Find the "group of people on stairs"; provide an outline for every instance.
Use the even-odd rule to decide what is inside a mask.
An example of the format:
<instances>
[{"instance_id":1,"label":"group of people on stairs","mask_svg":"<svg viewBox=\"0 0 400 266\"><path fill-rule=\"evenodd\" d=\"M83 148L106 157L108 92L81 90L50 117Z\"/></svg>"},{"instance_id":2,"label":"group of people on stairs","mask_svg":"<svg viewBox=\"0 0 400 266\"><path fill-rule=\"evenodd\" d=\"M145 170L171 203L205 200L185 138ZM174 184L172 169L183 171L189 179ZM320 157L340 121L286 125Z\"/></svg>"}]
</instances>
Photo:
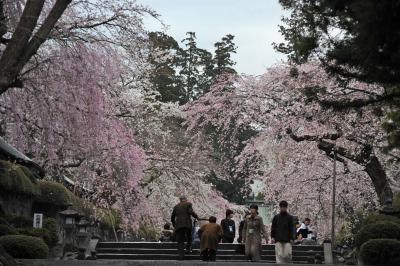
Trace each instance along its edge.
<instances>
[{"instance_id":1,"label":"group of people on stairs","mask_svg":"<svg viewBox=\"0 0 400 266\"><path fill-rule=\"evenodd\" d=\"M215 261L218 247L218 243L234 243L236 229L233 217L233 211L227 209L226 214L226 218L221 221L221 224L217 224L217 218L213 216L209 217L208 223L202 225L197 232L200 240L200 250L203 261ZM271 243L275 244L276 263L287 263L292 261L292 245L294 242L297 234L293 218L288 212L288 203L282 200L279 204L280 212L273 217L271 231ZM238 242L242 244L241 248L251 261L261 261L262 241L263 237L268 244L268 234L264 225L262 217L258 215L258 205L251 205L249 212L239 226L239 235ZM178 252L179 260L184 260L186 254L192 253L192 217L199 220L198 215L194 212L192 204L188 201L186 197L182 196L179 203L173 209L171 217L172 224L175 229L174 235L175 240L178 244ZM308 226L305 224L300 227L298 231L302 234L307 234Z\"/></svg>"}]
</instances>

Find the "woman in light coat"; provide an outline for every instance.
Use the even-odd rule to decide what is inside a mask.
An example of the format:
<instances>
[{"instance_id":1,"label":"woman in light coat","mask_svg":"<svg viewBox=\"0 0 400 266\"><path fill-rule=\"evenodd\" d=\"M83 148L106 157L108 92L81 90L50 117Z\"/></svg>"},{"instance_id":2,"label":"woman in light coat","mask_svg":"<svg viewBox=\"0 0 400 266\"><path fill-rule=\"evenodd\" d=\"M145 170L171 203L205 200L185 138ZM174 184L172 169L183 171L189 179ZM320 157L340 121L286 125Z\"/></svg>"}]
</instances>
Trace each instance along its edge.
<instances>
[{"instance_id":1,"label":"woman in light coat","mask_svg":"<svg viewBox=\"0 0 400 266\"><path fill-rule=\"evenodd\" d=\"M242 235L243 239L243 243L245 243L245 254L253 261L257 261L261 260L262 244L262 237L266 238L266 242L268 242L267 232L263 223L262 217L258 216L258 205L250 205L250 214L245 219Z\"/></svg>"}]
</instances>

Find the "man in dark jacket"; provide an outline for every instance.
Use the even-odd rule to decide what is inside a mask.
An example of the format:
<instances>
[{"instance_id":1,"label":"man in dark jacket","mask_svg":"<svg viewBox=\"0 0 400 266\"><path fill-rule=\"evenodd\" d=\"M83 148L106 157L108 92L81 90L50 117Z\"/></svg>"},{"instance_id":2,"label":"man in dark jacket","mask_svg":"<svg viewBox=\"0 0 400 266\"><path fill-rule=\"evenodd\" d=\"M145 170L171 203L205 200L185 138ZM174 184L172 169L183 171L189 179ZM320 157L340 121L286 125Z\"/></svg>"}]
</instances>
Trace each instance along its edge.
<instances>
[{"instance_id":1,"label":"man in dark jacket","mask_svg":"<svg viewBox=\"0 0 400 266\"><path fill-rule=\"evenodd\" d=\"M180 203L175 206L172 213L171 217L171 221L175 229L175 237L178 244L178 251L179 259L182 260L184 259L184 245L185 239L187 243L186 248L187 252L191 252L192 236L192 223L191 216L198 219L197 214L193 211L192 204L188 202L186 196L180 196Z\"/></svg>"},{"instance_id":2,"label":"man in dark jacket","mask_svg":"<svg viewBox=\"0 0 400 266\"><path fill-rule=\"evenodd\" d=\"M272 222L271 233L271 237L272 243L275 243L276 263L290 263L292 259L292 244L294 240L295 236L295 231L293 217L287 212L288 204L286 201L281 201L279 204L280 209L280 213L274 216Z\"/></svg>"}]
</instances>

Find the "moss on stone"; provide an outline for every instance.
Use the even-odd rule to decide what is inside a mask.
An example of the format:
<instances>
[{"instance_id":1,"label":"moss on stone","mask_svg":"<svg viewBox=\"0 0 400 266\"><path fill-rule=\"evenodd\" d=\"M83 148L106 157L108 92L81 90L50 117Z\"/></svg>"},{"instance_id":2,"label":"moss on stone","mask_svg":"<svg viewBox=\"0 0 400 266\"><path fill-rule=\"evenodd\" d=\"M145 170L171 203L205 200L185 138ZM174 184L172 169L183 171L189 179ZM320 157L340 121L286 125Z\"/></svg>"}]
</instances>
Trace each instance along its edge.
<instances>
[{"instance_id":1,"label":"moss on stone","mask_svg":"<svg viewBox=\"0 0 400 266\"><path fill-rule=\"evenodd\" d=\"M37 186L36 181L29 169L25 167L8 161L0 160L0 191L9 192L26 195L35 196L39 194L39 190Z\"/></svg>"}]
</instances>

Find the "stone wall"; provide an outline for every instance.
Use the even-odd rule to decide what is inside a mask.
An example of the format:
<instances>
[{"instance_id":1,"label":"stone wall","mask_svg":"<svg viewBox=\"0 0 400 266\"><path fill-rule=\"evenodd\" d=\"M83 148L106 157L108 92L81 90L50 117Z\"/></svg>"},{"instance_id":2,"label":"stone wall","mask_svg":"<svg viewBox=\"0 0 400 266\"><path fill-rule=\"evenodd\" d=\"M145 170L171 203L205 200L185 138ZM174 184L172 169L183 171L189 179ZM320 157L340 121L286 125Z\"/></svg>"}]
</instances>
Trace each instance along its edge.
<instances>
[{"instance_id":1,"label":"stone wall","mask_svg":"<svg viewBox=\"0 0 400 266\"><path fill-rule=\"evenodd\" d=\"M32 214L32 206L33 202L32 197L25 195L18 194L14 194L7 192L1 191L0 194L0 209L6 214L11 214L21 216L31 216Z\"/></svg>"}]
</instances>

